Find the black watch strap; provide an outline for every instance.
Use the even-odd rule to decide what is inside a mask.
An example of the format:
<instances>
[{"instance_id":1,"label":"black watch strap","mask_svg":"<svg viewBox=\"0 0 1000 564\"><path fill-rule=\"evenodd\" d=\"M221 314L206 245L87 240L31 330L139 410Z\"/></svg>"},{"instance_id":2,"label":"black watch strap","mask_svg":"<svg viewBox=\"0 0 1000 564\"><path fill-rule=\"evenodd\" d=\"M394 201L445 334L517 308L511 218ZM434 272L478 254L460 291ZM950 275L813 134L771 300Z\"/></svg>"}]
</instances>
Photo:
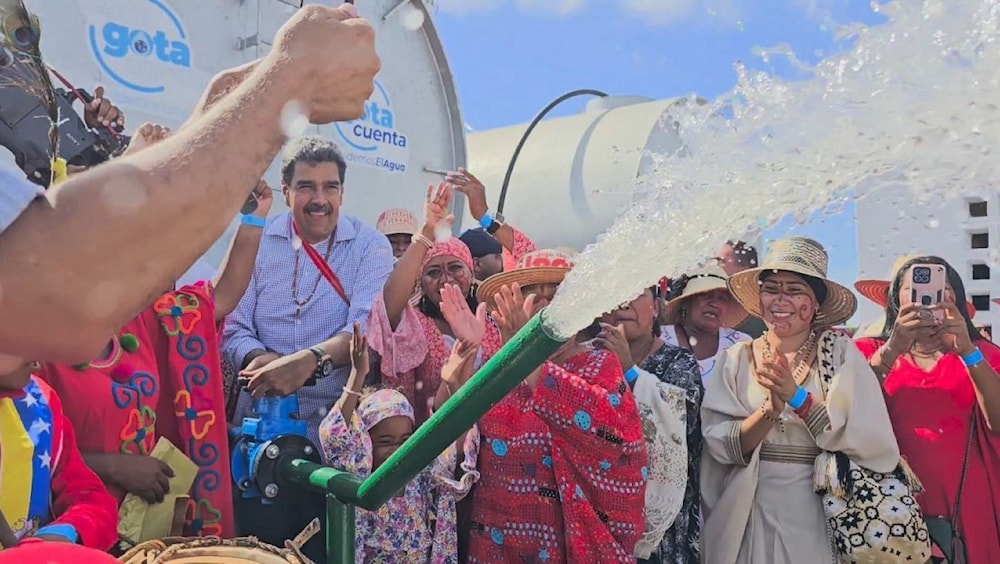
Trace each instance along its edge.
<instances>
[{"instance_id":1,"label":"black watch strap","mask_svg":"<svg viewBox=\"0 0 1000 564\"><path fill-rule=\"evenodd\" d=\"M491 235L495 235L505 224L505 217L500 213L498 212L493 215L493 220L491 224L486 228L486 232Z\"/></svg>"},{"instance_id":2,"label":"black watch strap","mask_svg":"<svg viewBox=\"0 0 1000 564\"><path fill-rule=\"evenodd\" d=\"M322 348L318 346L314 346L309 349L316 357L317 368L319 367L328 356L326 352Z\"/></svg>"}]
</instances>

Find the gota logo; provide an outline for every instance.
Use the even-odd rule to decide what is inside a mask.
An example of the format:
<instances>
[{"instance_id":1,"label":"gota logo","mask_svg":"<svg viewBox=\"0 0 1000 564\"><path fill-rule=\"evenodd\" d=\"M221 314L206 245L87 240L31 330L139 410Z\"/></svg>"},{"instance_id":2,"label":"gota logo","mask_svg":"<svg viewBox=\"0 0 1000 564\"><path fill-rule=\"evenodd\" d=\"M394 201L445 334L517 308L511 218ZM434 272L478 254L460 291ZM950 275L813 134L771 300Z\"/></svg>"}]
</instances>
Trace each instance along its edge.
<instances>
[{"instance_id":1,"label":"gota logo","mask_svg":"<svg viewBox=\"0 0 1000 564\"><path fill-rule=\"evenodd\" d=\"M90 44L94 56L101 70L121 86L142 93L151 94L163 92L166 88L163 76L158 67L189 69L191 65L191 52L184 27L175 12L162 0L131 0L139 8L141 25L109 20L98 29L97 25L91 24L88 31ZM147 59L141 66L134 62L140 59Z\"/></svg>"},{"instance_id":2,"label":"gota logo","mask_svg":"<svg viewBox=\"0 0 1000 564\"><path fill-rule=\"evenodd\" d=\"M357 151L371 152L390 147L406 148L408 144L407 137L396 130L395 119L390 98L387 92L379 81L374 81L375 89L370 99L365 103L363 116L356 120L335 124L336 129L345 143Z\"/></svg>"}]
</instances>

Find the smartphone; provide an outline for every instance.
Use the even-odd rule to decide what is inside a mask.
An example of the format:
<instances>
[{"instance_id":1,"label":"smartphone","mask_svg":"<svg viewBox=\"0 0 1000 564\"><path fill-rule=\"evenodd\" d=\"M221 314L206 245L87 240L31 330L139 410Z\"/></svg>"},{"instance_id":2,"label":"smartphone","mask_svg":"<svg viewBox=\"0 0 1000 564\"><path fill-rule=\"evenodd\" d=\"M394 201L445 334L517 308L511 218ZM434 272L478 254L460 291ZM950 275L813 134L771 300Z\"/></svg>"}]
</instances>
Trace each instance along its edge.
<instances>
[{"instance_id":1,"label":"smartphone","mask_svg":"<svg viewBox=\"0 0 1000 564\"><path fill-rule=\"evenodd\" d=\"M947 283L946 269L943 265L929 264L915 264L910 267L907 275L910 281L910 302L928 308L939 304L944 301ZM939 319L943 319L944 312L936 309L933 314Z\"/></svg>"}]
</instances>

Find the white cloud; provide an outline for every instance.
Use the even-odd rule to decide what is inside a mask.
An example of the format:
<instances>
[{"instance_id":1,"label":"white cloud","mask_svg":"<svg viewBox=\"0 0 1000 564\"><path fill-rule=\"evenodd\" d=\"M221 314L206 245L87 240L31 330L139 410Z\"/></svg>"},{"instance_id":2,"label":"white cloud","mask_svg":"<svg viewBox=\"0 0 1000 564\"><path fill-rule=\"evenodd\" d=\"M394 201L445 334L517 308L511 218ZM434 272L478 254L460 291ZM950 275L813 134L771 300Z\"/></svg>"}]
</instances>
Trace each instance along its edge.
<instances>
[{"instance_id":1,"label":"white cloud","mask_svg":"<svg viewBox=\"0 0 1000 564\"><path fill-rule=\"evenodd\" d=\"M761 9L760 0L433 0L443 12L459 14L499 9L516 9L528 13L540 13L558 16L567 16L587 8L606 9L609 3L651 25L666 25L698 19L710 24L734 25L739 21L741 13L750 9ZM845 0L789 0L794 8L815 19L828 18L832 6Z\"/></svg>"},{"instance_id":2,"label":"white cloud","mask_svg":"<svg viewBox=\"0 0 1000 564\"><path fill-rule=\"evenodd\" d=\"M518 8L525 11L541 11L561 16L569 15L585 7L586 0L515 0L515 3Z\"/></svg>"}]
</instances>

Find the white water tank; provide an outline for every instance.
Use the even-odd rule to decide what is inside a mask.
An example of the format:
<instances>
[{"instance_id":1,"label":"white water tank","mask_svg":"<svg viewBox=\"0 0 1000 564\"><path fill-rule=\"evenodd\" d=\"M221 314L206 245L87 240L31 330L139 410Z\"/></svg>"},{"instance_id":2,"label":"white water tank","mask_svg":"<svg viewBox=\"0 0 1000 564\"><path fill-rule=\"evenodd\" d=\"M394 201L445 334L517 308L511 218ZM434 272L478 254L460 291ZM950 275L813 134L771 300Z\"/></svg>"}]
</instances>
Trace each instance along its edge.
<instances>
[{"instance_id":1,"label":"white water tank","mask_svg":"<svg viewBox=\"0 0 1000 564\"><path fill-rule=\"evenodd\" d=\"M591 100L584 111L578 115L544 120L532 131L517 160L507 193L503 212L507 220L530 236L541 247L569 246L579 249L594 241L598 234L610 227L617 215L632 202L636 179L650 170L653 154L669 154L682 146L669 110L677 104L688 103L688 98L660 100L631 96L610 96ZM468 137L470 169L486 184L491 208L496 207L505 173L516 146L528 124L472 133ZM670 234L652 229L649 237L666 237ZM467 218L464 227L474 227L474 222Z\"/></svg>"},{"instance_id":2,"label":"white water tank","mask_svg":"<svg viewBox=\"0 0 1000 564\"><path fill-rule=\"evenodd\" d=\"M297 0L26 0L27 7L41 18L43 58L77 87L92 91L95 86L104 85L108 97L125 111L130 130L146 120L177 128L188 116L212 75L267 54L276 31L302 4ZM372 225L384 208L403 207L421 213L427 184L441 180L444 172L465 164L465 137L454 84L441 44L424 0L366 0L357 2L358 11L374 24L382 67L364 118L355 122L309 128L333 139L343 150L348 161L344 211ZM235 224L203 258L208 264L218 265L226 249ZM274 189L280 189L277 161L273 163L266 178ZM287 210L277 193L272 214ZM337 0L309 3L335 4Z\"/></svg>"}]
</instances>

